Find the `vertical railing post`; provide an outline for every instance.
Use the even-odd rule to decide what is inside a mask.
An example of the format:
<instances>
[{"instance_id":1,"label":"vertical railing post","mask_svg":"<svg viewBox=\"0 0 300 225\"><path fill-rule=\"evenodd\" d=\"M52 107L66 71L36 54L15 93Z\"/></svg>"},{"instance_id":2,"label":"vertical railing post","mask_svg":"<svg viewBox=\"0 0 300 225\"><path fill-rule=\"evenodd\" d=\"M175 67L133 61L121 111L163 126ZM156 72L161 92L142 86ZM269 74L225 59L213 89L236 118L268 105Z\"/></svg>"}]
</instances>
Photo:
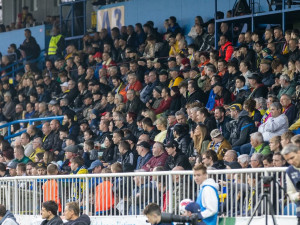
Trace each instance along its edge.
<instances>
[{"instance_id":1,"label":"vertical railing post","mask_svg":"<svg viewBox=\"0 0 300 225\"><path fill-rule=\"evenodd\" d=\"M86 197L85 201L86 209L86 214L89 215L89 178L87 177L84 179L86 180L85 189L85 199Z\"/></svg>"},{"instance_id":2,"label":"vertical railing post","mask_svg":"<svg viewBox=\"0 0 300 225\"><path fill-rule=\"evenodd\" d=\"M11 135L11 125L9 125L8 128L8 136L10 137ZM8 142L9 141L10 144L11 142L11 138L9 138Z\"/></svg>"},{"instance_id":3,"label":"vertical railing post","mask_svg":"<svg viewBox=\"0 0 300 225\"><path fill-rule=\"evenodd\" d=\"M14 179L14 194L15 192L14 196L15 200L14 198L14 214L18 214L20 213L16 211L19 209L18 205L19 207L18 200L18 184L17 179Z\"/></svg>"},{"instance_id":4,"label":"vertical railing post","mask_svg":"<svg viewBox=\"0 0 300 225\"><path fill-rule=\"evenodd\" d=\"M169 199L169 213L173 213L173 178L172 174L169 174L168 176L169 180L168 178L169 184L169 197L168 195Z\"/></svg>"}]
</instances>

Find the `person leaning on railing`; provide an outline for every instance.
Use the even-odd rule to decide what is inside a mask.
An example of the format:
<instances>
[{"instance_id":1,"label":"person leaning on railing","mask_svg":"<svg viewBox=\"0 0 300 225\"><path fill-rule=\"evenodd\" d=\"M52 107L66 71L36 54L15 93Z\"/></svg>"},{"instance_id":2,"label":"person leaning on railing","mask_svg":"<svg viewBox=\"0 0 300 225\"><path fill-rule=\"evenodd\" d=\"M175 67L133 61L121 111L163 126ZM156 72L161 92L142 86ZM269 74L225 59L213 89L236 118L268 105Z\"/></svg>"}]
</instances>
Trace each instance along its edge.
<instances>
[{"instance_id":1,"label":"person leaning on railing","mask_svg":"<svg viewBox=\"0 0 300 225\"><path fill-rule=\"evenodd\" d=\"M297 209L297 213L298 225L300 225L300 153L299 146L293 145L294 144L290 144L283 148L282 152L281 152L285 159L290 165L286 171L287 189L287 194L289 195L290 199L296 203Z\"/></svg>"}]
</instances>

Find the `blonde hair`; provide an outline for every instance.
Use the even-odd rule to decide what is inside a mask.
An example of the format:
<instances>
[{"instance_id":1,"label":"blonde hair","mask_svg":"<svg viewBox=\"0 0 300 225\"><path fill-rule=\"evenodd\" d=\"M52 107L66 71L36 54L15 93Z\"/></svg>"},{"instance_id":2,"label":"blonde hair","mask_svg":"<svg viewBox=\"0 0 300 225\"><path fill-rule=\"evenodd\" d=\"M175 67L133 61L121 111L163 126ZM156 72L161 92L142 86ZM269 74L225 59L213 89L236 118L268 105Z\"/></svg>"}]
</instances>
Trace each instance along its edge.
<instances>
[{"instance_id":1,"label":"blonde hair","mask_svg":"<svg viewBox=\"0 0 300 225\"><path fill-rule=\"evenodd\" d=\"M197 150L198 154L199 154L203 153L201 152L202 148L202 144L205 139L207 135L207 129L205 125L199 124L198 124L196 128L196 130L198 126L200 129L200 134L201 132L200 136L195 135L195 131L194 130L193 140L194 144L194 148Z\"/></svg>"}]
</instances>

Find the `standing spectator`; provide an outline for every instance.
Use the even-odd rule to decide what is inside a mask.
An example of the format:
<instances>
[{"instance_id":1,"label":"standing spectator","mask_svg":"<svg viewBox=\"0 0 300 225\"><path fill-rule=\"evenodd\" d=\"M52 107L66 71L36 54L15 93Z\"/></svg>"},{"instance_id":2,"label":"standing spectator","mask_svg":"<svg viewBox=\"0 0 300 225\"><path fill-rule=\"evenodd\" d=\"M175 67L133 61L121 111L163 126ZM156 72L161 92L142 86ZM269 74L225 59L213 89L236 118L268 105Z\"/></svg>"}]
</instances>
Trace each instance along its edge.
<instances>
[{"instance_id":1,"label":"standing spectator","mask_svg":"<svg viewBox=\"0 0 300 225\"><path fill-rule=\"evenodd\" d=\"M10 121L15 112L14 111L15 107L15 103L13 101L12 96L10 92L6 92L4 95L4 101L5 103L2 109L2 113L6 121Z\"/></svg>"},{"instance_id":2,"label":"standing spectator","mask_svg":"<svg viewBox=\"0 0 300 225\"><path fill-rule=\"evenodd\" d=\"M48 52L48 57L54 64L55 60L59 59L63 57L63 52L65 48L65 44L64 37L60 34L59 33L59 28L55 25L54 25L51 32L52 36L49 43Z\"/></svg>"},{"instance_id":3,"label":"standing spectator","mask_svg":"<svg viewBox=\"0 0 300 225\"><path fill-rule=\"evenodd\" d=\"M40 54L40 47L37 43L34 37L31 36L31 32L30 29L25 29L25 38L26 38L23 43L24 44L21 44L19 49L23 51L24 51L23 58L25 58L28 60L32 60L38 58Z\"/></svg>"}]
</instances>

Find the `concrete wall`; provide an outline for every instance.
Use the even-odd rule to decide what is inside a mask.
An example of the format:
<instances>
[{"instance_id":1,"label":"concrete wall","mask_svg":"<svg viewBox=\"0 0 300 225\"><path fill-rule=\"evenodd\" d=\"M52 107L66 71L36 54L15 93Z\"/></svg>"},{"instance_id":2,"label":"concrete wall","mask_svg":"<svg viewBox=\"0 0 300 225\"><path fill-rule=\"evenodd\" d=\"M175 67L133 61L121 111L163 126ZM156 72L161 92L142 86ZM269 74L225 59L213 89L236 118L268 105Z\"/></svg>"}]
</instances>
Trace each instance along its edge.
<instances>
[{"instance_id":1,"label":"concrete wall","mask_svg":"<svg viewBox=\"0 0 300 225\"><path fill-rule=\"evenodd\" d=\"M15 43L19 48L20 44L22 44L25 39L24 33L24 29L19 29L21 30L17 30L9 32L1 33L0 36L1 40L0 51L3 55L7 54L7 49L10 44ZM45 31L46 27L43 25L39 26L38 26L30 28L33 38L34 36L36 40L42 50L46 48L44 47L47 45L45 37Z\"/></svg>"}]
</instances>

